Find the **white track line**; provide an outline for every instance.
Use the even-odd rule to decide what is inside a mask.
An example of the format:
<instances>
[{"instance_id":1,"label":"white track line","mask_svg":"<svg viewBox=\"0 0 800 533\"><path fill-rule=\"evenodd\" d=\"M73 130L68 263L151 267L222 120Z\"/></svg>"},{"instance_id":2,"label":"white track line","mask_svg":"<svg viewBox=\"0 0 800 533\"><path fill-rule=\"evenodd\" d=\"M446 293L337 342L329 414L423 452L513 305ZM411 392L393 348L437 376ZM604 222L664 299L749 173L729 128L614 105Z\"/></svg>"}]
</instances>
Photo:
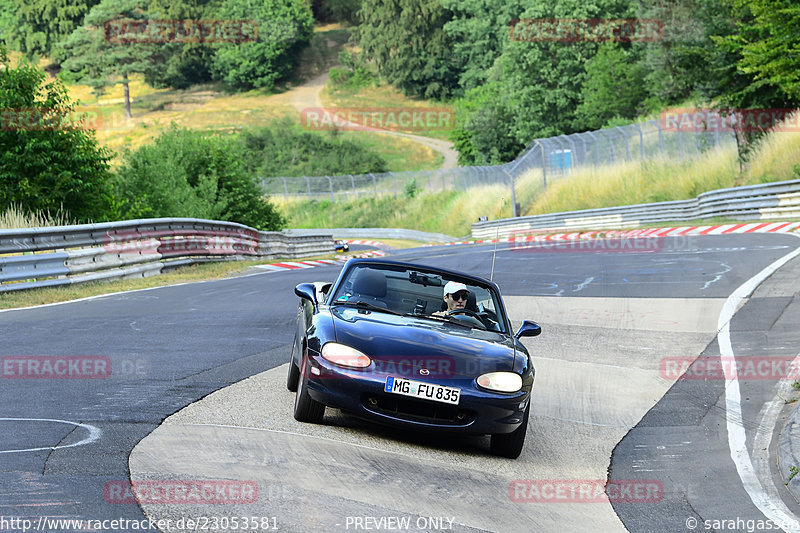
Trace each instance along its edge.
<instances>
[{"instance_id":1,"label":"white track line","mask_svg":"<svg viewBox=\"0 0 800 533\"><path fill-rule=\"evenodd\" d=\"M32 448L7 450L0 450L0 454L29 452L49 450L54 450L79 446L91 443L99 439L101 435L101 430L94 426L87 424L57 419L23 418L0 418L0 421L14 421L37 422L52 422L71 425L85 429L90 433L85 439L75 443L67 445Z\"/></svg>"},{"instance_id":2,"label":"white track line","mask_svg":"<svg viewBox=\"0 0 800 533\"><path fill-rule=\"evenodd\" d=\"M746 435L742 415L741 396L735 362L735 357L730 336L730 322L742 301L750 295L760 283L789 261L800 254L800 247L792 252L775 261L736 289L727 299L720 313L718 321L718 338L721 363L725 371L727 385L725 391L727 434L731 457L735 464L739 476L745 489L756 507L769 519L782 525L795 524L792 528L785 530L791 532L800 532L797 528L800 519L780 500L776 501L768 496L757 476L746 445ZM726 365L726 360L734 363Z\"/></svg>"}]
</instances>

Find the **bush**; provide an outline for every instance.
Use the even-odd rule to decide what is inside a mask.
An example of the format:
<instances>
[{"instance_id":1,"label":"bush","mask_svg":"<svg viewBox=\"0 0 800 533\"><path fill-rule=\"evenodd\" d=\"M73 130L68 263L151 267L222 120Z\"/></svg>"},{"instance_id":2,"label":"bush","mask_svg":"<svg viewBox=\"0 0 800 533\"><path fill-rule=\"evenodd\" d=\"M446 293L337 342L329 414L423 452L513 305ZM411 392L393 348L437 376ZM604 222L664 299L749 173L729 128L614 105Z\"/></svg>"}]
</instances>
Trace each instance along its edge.
<instances>
[{"instance_id":1,"label":"bush","mask_svg":"<svg viewBox=\"0 0 800 533\"><path fill-rule=\"evenodd\" d=\"M375 85L377 81L376 77L370 70L364 62L362 56L346 51L340 51L338 58L344 68L336 67L330 68L330 79L334 87L341 87L356 90L365 87L370 87Z\"/></svg>"},{"instance_id":2,"label":"bush","mask_svg":"<svg viewBox=\"0 0 800 533\"><path fill-rule=\"evenodd\" d=\"M248 0L224 0L219 12L219 19L253 19L258 25L258 37L256 42L244 42L219 45L213 60L212 70L216 78L225 82L233 87L243 89L262 88L271 89L275 83L288 77L297 66L300 54L310 43L313 31L313 16L309 5L304 0L266 0L255 2Z\"/></svg>"},{"instance_id":3,"label":"bush","mask_svg":"<svg viewBox=\"0 0 800 533\"><path fill-rule=\"evenodd\" d=\"M191 217L223 220L241 223L263 230L280 230L286 222L261 191L255 179L243 162L244 157L242 145L237 138L209 135L173 126L158 137L152 145L143 146L136 151L125 154L123 166L119 169L115 182L115 192L119 199L118 216L123 219L150 217Z\"/></svg>"},{"instance_id":4,"label":"bush","mask_svg":"<svg viewBox=\"0 0 800 533\"><path fill-rule=\"evenodd\" d=\"M317 176L347 174L378 173L387 171L387 163L382 157L369 151L355 142L344 139L335 131L324 133L305 131L290 120L286 119L274 123L266 128L247 130L242 133L248 168L258 175L264 177Z\"/></svg>"}]
</instances>

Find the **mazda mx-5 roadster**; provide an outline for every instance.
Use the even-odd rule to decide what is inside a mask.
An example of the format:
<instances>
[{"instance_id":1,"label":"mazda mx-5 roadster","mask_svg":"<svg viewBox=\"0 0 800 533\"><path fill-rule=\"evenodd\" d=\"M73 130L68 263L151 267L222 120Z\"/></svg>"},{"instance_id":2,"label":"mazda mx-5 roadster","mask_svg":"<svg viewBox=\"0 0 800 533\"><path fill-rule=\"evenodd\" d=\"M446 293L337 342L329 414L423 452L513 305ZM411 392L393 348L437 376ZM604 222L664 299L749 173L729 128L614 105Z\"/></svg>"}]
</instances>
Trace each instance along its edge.
<instances>
[{"instance_id":1,"label":"mazda mx-5 roadster","mask_svg":"<svg viewBox=\"0 0 800 533\"><path fill-rule=\"evenodd\" d=\"M419 431L436 431L457 434L489 435L492 454L516 459L523 449L530 410L534 371L529 354L519 338L538 335L542 328L526 319L514 334L497 284L475 276L427 266L381 259L350 259L334 282L299 283L294 289L300 300L297 312L297 326L287 378L287 389L296 393L293 416L300 422L322 423L326 407L337 408L352 415L378 423Z\"/></svg>"}]
</instances>

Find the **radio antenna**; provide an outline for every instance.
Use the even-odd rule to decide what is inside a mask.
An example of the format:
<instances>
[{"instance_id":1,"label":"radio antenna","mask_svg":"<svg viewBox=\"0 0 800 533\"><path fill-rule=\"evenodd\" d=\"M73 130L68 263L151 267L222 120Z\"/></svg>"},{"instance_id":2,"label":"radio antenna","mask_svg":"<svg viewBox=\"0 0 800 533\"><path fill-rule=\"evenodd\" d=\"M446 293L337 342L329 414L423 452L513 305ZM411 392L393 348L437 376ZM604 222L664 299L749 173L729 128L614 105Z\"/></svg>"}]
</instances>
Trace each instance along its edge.
<instances>
[{"instance_id":1,"label":"radio antenna","mask_svg":"<svg viewBox=\"0 0 800 533\"><path fill-rule=\"evenodd\" d=\"M499 223L496 228L496 236L495 240L494 247L492 262L490 277L490 281L493 281L493 275L495 263L496 254L497 246L499 239ZM500 199L504 202L504 198Z\"/></svg>"}]
</instances>

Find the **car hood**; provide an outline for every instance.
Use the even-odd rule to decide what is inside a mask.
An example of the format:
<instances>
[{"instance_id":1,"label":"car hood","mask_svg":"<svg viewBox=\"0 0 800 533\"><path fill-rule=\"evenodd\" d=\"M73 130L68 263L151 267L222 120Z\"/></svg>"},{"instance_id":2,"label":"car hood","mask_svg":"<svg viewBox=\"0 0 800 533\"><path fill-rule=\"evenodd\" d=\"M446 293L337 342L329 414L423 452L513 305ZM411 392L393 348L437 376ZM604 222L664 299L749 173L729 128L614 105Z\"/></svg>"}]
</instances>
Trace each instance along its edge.
<instances>
[{"instance_id":1,"label":"car hood","mask_svg":"<svg viewBox=\"0 0 800 533\"><path fill-rule=\"evenodd\" d=\"M337 342L350 346L378 361L382 361L386 364L410 364L435 368L449 368L459 375L476 376L486 372L520 370L524 365L525 354L515 352L513 336L423 318L398 316L378 312L358 310L353 308L338 307L330 310Z\"/></svg>"}]
</instances>

